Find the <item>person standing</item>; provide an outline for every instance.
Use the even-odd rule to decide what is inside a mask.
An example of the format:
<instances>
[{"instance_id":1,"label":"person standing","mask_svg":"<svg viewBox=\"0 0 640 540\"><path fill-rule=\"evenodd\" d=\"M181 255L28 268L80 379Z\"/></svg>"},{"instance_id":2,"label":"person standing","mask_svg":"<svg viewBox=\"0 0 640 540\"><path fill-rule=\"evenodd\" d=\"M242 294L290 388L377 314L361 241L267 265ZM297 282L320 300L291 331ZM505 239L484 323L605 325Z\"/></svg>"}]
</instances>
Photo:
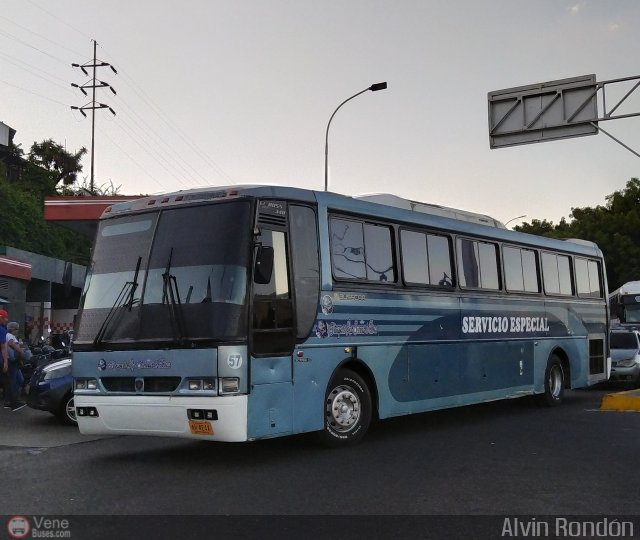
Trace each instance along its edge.
<instances>
[{"instance_id":1,"label":"person standing","mask_svg":"<svg viewBox=\"0 0 640 540\"><path fill-rule=\"evenodd\" d=\"M4 392L4 403L5 407L10 407L11 405L12 392L10 387L9 372L9 357L7 345L7 330L6 326L8 322L8 314L3 308L0 312L0 360L2 367L0 371L0 379L1 379Z\"/></svg>"},{"instance_id":2,"label":"person standing","mask_svg":"<svg viewBox=\"0 0 640 540\"><path fill-rule=\"evenodd\" d=\"M19 343L18 338L19 324L16 322L9 322L7 325L7 345L9 357L9 362L14 364L15 369L11 369L13 378L10 381L13 386L13 392L17 399L16 403L17 407L12 408L12 410L18 410L26 405L20 399L22 387L24 383L24 379L20 368L25 358L25 354Z\"/></svg>"},{"instance_id":3,"label":"person standing","mask_svg":"<svg viewBox=\"0 0 640 540\"><path fill-rule=\"evenodd\" d=\"M4 395L5 407L10 408L13 412L25 407L25 403L19 401L19 396L14 383L16 380L16 371L18 368L18 359L11 361L8 344L8 336L7 325L9 316L6 310L0 310L0 355L2 358L2 377L4 389Z\"/></svg>"}]
</instances>

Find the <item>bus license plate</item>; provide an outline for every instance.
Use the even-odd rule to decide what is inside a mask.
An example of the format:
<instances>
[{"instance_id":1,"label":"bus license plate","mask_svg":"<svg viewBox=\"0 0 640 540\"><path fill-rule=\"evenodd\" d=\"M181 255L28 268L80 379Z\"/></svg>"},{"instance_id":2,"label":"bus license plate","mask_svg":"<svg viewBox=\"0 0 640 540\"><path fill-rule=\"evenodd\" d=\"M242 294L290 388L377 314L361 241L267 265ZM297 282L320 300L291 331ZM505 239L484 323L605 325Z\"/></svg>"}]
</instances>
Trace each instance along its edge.
<instances>
[{"instance_id":1,"label":"bus license plate","mask_svg":"<svg viewBox=\"0 0 640 540\"><path fill-rule=\"evenodd\" d=\"M214 435L214 433L211 422L207 421L199 421L189 420L189 424L190 428L192 434L199 435Z\"/></svg>"}]
</instances>

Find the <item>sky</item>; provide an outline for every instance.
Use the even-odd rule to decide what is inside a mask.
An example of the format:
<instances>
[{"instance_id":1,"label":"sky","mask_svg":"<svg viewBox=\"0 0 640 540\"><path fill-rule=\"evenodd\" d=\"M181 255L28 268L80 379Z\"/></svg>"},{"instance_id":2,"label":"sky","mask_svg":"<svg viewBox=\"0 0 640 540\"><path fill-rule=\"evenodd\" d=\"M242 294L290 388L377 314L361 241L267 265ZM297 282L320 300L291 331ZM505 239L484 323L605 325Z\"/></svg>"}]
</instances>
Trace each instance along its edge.
<instances>
[{"instance_id":1,"label":"sky","mask_svg":"<svg viewBox=\"0 0 640 540\"><path fill-rule=\"evenodd\" d=\"M143 0L6 0L0 13L0 120L17 131L15 141L27 152L33 142L51 138L73 152L91 145L91 121L70 108L91 102L70 84L84 85L89 79L70 64L91 62L95 39L98 59L113 65L119 73L100 67L96 78L109 83L118 94L102 88L95 99L114 108L115 116L105 109L96 111L95 154L95 184L102 187L115 186L124 195L163 193L196 187L238 184L272 184L323 190L325 134L330 116L341 102L377 82L387 81L387 90L364 93L343 106L333 118L329 134L329 190L348 195L390 193L414 200L487 214L502 221L515 225L523 220L568 218L572 208L604 204L606 196L624 187L629 178L640 176L640 159L602 133L592 136L498 149L489 148L487 94L492 91L590 74L600 81L640 75L640 2L636 0L388 0ZM640 154L640 117L601 122L601 127ZM640 88L617 112L640 112ZM607 104L624 95L631 86L619 85L607 91ZM90 175L90 157L84 157L82 178Z\"/></svg>"}]
</instances>

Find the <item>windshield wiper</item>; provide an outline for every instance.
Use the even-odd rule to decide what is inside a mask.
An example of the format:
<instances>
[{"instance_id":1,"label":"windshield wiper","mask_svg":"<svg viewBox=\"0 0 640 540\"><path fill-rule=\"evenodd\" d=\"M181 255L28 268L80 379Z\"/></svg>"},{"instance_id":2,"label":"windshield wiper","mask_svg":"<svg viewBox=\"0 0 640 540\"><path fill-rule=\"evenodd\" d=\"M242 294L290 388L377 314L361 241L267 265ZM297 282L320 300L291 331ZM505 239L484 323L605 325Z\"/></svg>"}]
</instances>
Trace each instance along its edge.
<instances>
[{"instance_id":1,"label":"windshield wiper","mask_svg":"<svg viewBox=\"0 0 640 540\"><path fill-rule=\"evenodd\" d=\"M105 335L112 322L116 319L116 315L125 304L125 302L130 312L134 301L134 294L138 284L137 282L141 263L141 257L138 258L133 280L125 282L98 331L93 341L94 346L99 346L103 341Z\"/></svg>"},{"instance_id":2,"label":"windshield wiper","mask_svg":"<svg viewBox=\"0 0 640 540\"><path fill-rule=\"evenodd\" d=\"M162 275L163 279L163 295L162 304L166 301L169 307L170 322L174 340L180 342L184 342L187 334L181 302L176 277L170 273L173 253L173 248L171 248L165 271Z\"/></svg>"},{"instance_id":3,"label":"windshield wiper","mask_svg":"<svg viewBox=\"0 0 640 540\"><path fill-rule=\"evenodd\" d=\"M141 262L142 259L140 255L137 262L133 280L131 283L131 288L127 305L128 310L131 311L134 302L134 298L135 292L138 286L138 279Z\"/></svg>"}]
</instances>

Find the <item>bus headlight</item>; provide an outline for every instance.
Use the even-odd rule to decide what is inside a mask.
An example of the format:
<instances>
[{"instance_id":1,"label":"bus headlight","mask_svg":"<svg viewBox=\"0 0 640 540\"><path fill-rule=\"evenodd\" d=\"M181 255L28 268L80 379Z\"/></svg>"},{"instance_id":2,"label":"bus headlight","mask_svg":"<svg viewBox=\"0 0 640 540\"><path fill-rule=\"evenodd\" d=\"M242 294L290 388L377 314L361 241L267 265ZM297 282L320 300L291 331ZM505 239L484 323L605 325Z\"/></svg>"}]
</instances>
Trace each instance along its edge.
<instances>
[{"instance_id":1,"label":"bus headlight","mask_svg":"<svg viewBox=\"0 0 640 540\"><path fill-rule=\"evenodd\" d=\"M188 391L211 391L215 390L215 379L207 378L203 379L188 379Z\"/></svg>"},{"instance_id":2,"label":"bus headlight","mask_svg":"<svg viewBox=\"0 0 640 540\"><path fill-rule=\"evenodd\" d=\"M226 377L221 379L220 393L225 394L238 393L240 385L240 379L237 377Z\"/></svg>"},{"instance_id":3,"label":"bus headlight","mask_svg":"<svg viewBox=\"0 0 640 540\"><path fill-rule=\"evenodd\" d=\"M97 390L98 386L97 385L97 380L93 378L82 378L78 379L75 379L75 390Z\"/></svg>"}]
</instances>

